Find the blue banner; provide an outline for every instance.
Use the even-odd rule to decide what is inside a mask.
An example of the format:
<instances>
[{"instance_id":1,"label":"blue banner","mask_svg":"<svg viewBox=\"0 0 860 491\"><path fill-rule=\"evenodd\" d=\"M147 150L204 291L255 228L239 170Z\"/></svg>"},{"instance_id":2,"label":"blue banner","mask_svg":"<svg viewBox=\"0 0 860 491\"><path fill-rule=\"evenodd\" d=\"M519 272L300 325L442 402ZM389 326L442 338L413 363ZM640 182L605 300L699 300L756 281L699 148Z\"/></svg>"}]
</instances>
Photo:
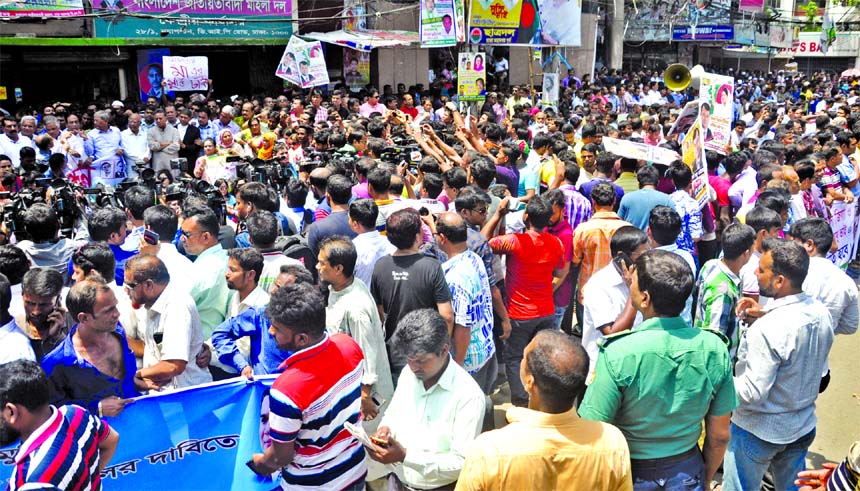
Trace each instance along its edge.
<instances>
[{"instance_id":1,"label":"blue banner","mask_svg":"<svg viewBox=\"0 0 860 491\"><path fill-rule=\"evenodd\" d=\"M732 41L734 37L734 29L732 25L700 25L695 27L689 26L674 27L672 35L674 41ZM695 37L693 34L695 28Z\"/></svg>"},{"instance_id":2,"label":"blue banner","mask_svg":"<svg viewBox=\"0 0 860 491\"><path fill-rule=\"evenodd\" d=\"M267 416L268 404L262 405L275 376L270 376L250 382L240 378L142 398L130 405L117 417L105 419L120 435L118 450L102 473L103 490L155 489L265 491L280 488L277 480L261 478L244 465L253 455L262 451L261 433L267 433L268 424L261 425L261 416ZM13 468L17 446L0 450L0 488L4 488Z\"/></svg>"}]
</instances>

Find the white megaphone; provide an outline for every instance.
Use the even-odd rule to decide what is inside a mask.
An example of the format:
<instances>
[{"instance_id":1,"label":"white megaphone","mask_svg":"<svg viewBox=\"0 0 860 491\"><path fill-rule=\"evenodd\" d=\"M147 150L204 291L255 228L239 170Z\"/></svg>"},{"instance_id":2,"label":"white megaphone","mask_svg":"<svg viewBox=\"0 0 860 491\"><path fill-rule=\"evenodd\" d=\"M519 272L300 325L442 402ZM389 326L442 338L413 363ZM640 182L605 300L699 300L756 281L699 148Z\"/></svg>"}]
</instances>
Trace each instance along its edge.
<instances>
[{"instance_id":1,"label":"white megaphone","mask_svg":"<svg viewBox=\"0 0 860 491\"><path fill-rule=\"evenodd\" d=\"M690 71L690 75L691 79L690 85L694 88L698 90L699 86L700 86L701 80L704 76L706 72L703 66L699 64L694 66Z\"/></svg>"}]
</instances>

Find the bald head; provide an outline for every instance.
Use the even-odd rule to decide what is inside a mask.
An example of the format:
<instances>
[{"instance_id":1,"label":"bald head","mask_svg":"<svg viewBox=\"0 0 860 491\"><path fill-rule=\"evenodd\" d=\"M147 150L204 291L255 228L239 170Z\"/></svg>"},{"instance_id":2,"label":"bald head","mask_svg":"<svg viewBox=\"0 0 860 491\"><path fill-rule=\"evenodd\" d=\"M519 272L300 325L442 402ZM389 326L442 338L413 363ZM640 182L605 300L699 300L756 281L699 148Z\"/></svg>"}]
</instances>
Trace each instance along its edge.
<instances>
[{"instance_id":1,"label":"bald head","mask_svg":"<svg viewBox=\"0 0 860 491\"><path fill-rule=\"evenodd\" d=\"M521 377L530 394L529 407L543 412L558 413L569 411L573 406L575 401L584 391L589 362L587 354L581 345L570 336L556 330L542 330L537 333L524 352L524 358L521 368ZM535 403L539 407L532 407Z\"/></svg>"},{"instance_id":2,"label":"bald head","mask_svg":"<svg viewBox=\"0 0 860 491\"><path fill-rule=\"evenodd\" d=\"M436 223L437 232L443 236L452 244L461 244L466 242L467 238L467 226L465 220L458 214L451 211L438 215Z\"/></svg>"}]
</instances>

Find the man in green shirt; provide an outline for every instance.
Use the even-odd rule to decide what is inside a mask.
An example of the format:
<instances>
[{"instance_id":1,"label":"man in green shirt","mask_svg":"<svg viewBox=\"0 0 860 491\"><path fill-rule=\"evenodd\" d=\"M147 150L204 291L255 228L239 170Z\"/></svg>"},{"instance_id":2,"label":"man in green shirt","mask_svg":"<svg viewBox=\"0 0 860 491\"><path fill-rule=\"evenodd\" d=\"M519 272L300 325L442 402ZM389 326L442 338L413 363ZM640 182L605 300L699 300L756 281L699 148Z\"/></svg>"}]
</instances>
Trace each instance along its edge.
<instances>
[{"instance_id":1,"label":"man in green shirt","mask_svg":"<svg viewBox=\"0 0 860 491\"><path fill-rule=\"evenodd\" d=\"M726 228L722 235L722 243L723 257L706 261L699 274L697 305L694 315L694 327L701 329L709 329L720 332L729 339L729 352L734 364L740 340L738 322L735 311L736 304L741 297L740 279L739 274L740 270L748 261L752 254L752 249L756 236L755 231L749 225L734 223Z\"/></svg>"},{"instance_id":2,"label":"man in green shirt","mask_svg":"<svg viewBox=\"0 0 860 491\"><path fill-rule=\"evenodd\" d=\"M578 412L583 418L615 424L624 433L630 448L635 489L653 489L654 482L661 482L666 490L693 480L709 484L722 461L729 439L730 414L737 404L732 375L732 368L725 340L719 333L692 328L679 317L693 288L692 274L684 259L669 251L653 250L643 253L623 275L629 283L633 305L643 316L644 322L634 330L607 337L598 357L595 378L589 387ZM705 420L706 436L703 451L698 448L702 420Z\"/></svg>"}]
</instances>

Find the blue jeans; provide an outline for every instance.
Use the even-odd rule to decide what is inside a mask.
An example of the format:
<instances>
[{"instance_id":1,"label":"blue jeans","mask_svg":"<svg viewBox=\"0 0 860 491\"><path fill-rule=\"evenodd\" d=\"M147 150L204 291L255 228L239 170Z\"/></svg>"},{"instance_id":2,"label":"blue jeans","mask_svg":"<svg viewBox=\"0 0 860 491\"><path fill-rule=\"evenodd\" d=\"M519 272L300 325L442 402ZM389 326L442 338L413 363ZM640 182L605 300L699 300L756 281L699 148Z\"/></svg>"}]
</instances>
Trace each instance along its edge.
<instances>
[{"instance_id":1,"label":"blue jeans","mask_svg":"<svg viewBox=\"0 0 860 491\"><path fill-rule=\"evenodd\" d=\"M776 444L765 441L732 423L731 428L731 439L725 457L724 466L723 491L742 491L752 489L760 489L764 474L770 468L776 490L798 490L794 483L797 473L805 469L805 459L808 449L815 437L815 429L794 442L786 444Z\"/></svg>"},{"instance_id":2,"label":"blue jeans","mask_svg":"<svg viewBox=\"0 0 860 491\"><path fill-rule=\"evenodd\" d=\"M561 330L561 325L566 311L566 307L562 306L556 306L554 313L554 326L555 330Z\"/></svg>"},{"instance_id":3,"label":"blue jeans","mask_svg":"<svg viewBox=\"0 0 860 491\"><path fill-rule=\"evenodd\" d=\"M704 464L702 455L697 448L691 455L681 460L667 463L648 461L647 463L642 461L632 461L632 471L634 491L701 491L705 489L704 478Z\"/></svg>"}]
</instances>

